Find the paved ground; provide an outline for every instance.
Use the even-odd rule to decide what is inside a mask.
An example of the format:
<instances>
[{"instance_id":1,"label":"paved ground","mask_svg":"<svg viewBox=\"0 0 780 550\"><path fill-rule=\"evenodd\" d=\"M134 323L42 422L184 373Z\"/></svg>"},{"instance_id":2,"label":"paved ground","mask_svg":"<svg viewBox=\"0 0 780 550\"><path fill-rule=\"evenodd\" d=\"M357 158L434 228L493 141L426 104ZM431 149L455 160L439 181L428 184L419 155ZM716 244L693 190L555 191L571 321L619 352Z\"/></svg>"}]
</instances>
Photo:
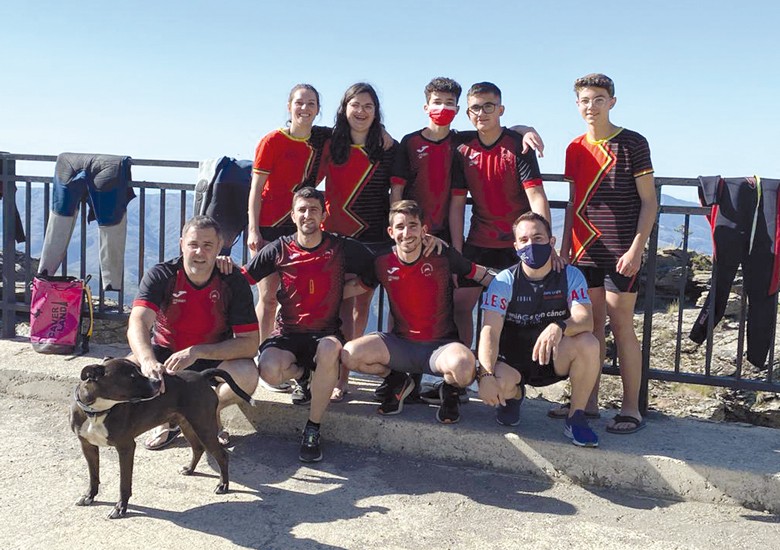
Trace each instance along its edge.
<instances>
[{"instance_id":1,"label":"paved ground","mask_svg":"<svg viewBox=\"0 0 780 550\"><path fill-rule=\"evenodd\" d=\"M175 470L187 461L189 452L182 439L166 451L137 450L134 491L127 519L105 520L118 494L118 457L113 449L102 450L102 490L94 506L81 508L73 504L87 485L87 470L75 436L69 432L66 402L14 397L0 393L0 437L5 447L0 457L0 549L140 548L258 548L281 549L312 548L386 549L401 548L639 548L644 550L675 548L780 548L780 517L735 506L661 500L602 490L438 462L419 461L342 445L330 445L325 462L311 468L297 462L297 445L289 440L254 434L235 437L231 458L231 494L215 496L216 473L205 459L193 477L180 477Z\"/></svg>"}]
</instances>

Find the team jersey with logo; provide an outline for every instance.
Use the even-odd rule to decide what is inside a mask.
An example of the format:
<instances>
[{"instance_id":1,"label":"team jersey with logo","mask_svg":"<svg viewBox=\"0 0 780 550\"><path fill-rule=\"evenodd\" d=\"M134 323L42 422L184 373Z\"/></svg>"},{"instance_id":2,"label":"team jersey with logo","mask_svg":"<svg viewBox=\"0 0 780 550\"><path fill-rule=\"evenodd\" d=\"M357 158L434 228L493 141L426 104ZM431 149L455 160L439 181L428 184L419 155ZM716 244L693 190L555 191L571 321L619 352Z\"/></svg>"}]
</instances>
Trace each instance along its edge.
<instances>
[{"instance_id":1,"label":"team jersey with logo","mask_svg":"<svg viewBox=\"0 0 780 550\"><path fill-rule=\"evenodd\" d=\"M476 246L488 248L511 248L513 242L512 225L516 218L531 209L525 189L543 185L537 161L533 149L523 154L522 135L505 128L499 139L490 146L483 145L475 131L461 132L458 138L460 142L453 162L453 195L465 195L468 191L473 199L471 223L467 242Z\"/></svg>"},{"instance_id":2,"label":"team jersey with logo","mask_svg":"<svg viewBox=\"0 0 780 550\"><path fill-rule=\"evenodd\" d=\"M282 226L295 228L290 217L293 193L303 186L314 186L325 141L331 136L331 128L314 126L309 137L305 139L294 138L287 129L276 130L263 137L257 146L253 166L253 173L269 175L261 192L262 203L259 222L259 227L271 227Z\"/></svg>"},{"instance_id":3,"label":"team jersey with logo","mask_svg":"<svg viewBox=\"0 0 780 550\"><path fill-rule=\"evenodd\" d=\"M198 344L210 344L224 341L236 334L258 330L258 323L254 312L252 292L246 280L238 272L223 276L216 268L208 282L200 287L193 284L186 276L181 257L156 265L147 271L141 281L133 306L142 306L154 310L157 314L153 330L152 343L176 352Z\"/></svg>"},{"instance_id":4,"label":"team jersey with logo","mask_svg":"<svg viewBox=\"0 0 780 550\"><path fill-rule=\"evenodd\" d=\"M505 318L499 344L499 354L508 358L528 351L518 349L524 345L535 342L541 332L554 321L567 319L570 315L571 303L577 303L586 305L590 304L587 283L583 275L576 267L569 265L564 270L557 272L553 270L541 281L528 280L522 270L522 264L517 264L511 268L501 271L490 284L486 292L481 306L483 310L499 312Z\"/></svg>"},{"instance_id":5,"label":"team jersey with logo","mask_svg":"<svg viewBox=\"0 0 780 550\"><path fill-rule=\"evenodd\" d=\"M574 187L572 238L572 263L614 270L619 258L628 251L635 237L641 206L641 202L636 185L636 178L653 172L649 146L645 138L638 133L625 129L619 129L616 133L604 140L592 141L584 134L571 142L567 149L564 176Z\"/></svg>"},{"instance_id":6,"label":"team jersey with logo","mask_svg":"<svg viewBox=\"0 0 780 550\"><path fill-rule=\"evenodd\" d=\"M422 256L410 264L405 263L397 257L394 249L378 256L374 263L374 274L377 282L381 284L387 292L393 319L393 333L403 338L414 341L433 341L458 338L458 332L454 322L453 303L453 274L473 277L477 267L451 247L447 247L442 254L434 253L427 257Z\"/></svg>"},{"instance_id":7,"label":"team jersey with logo","mask_svg":"<svg viewBox=\"0 0 780 550\"><path fill-rule=\"evenodd\" d=\"M252 284L275 272L280 275L280 287L277 293L277 298L281 307L277 315L277 327L281 334L322 332L335 333L340 326L339 311L343 296L345 273L352 273L365 276L371 272L373 256L364 245L354 240L323 232L321 244L310 249L299 246L294 235L281 237L265 246L242 270Z\"/></svg>"},{"instance_id":8,"label":"team jersey with logo","mask_svg":"<svg viewBox=\"0 0 780 550\"><path fill-rule=\"evenodd\" d=\"M325 186L326 206L328 214L323 224L325 230L358 239L362 242L381 242L389 240L387 232L389 205L390 171L397 146L397 142L388 150L383 151L381 159L372 163L362 145L352 145L347 161L340 165L334 163L330 155L330 141L325 147L317 181L326 178Z\"/></svg>"},{"instance_id":9,"label":"team jersey with logo","mask_svg":"<svg viewBox=\"0 0 780 550\"><path fill-rule=\"evenodd\" d=\"M456 142L457 134L453 131L440 141L433 141L423 136L423 129L403 137L392 168L391 184L403 186L403 198L414 200L421 206L429 233L436 235L445 234L448 230L448 219L451 185L452 160Z\"/></svg>"}]
</instances>

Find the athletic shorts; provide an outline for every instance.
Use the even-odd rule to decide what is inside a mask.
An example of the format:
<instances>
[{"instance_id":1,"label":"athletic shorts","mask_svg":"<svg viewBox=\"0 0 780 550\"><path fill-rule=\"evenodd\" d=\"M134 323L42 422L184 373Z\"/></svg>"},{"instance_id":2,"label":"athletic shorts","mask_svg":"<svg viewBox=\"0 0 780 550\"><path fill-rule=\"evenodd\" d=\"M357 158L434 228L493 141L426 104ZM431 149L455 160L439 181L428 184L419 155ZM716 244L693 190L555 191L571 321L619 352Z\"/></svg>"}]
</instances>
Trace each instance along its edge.
<instances>
[{"instance_id":1,"label":"athletic shorts","mask_svg":"<svg viewBox=\"0 0 780 550\"><path fill-rule=\"evenodd\" d=\"M484 248L465 243L463 246L462 255L469 260L476 264L494 269L498 272L517 264L519 261L514 247L506 248ZM471 279L460 276L458 276L458 287L482 287L479 283Z\"/></svg>"},{"instance_id":2,"label":"athletic shorts","mask_svg":"<svg viewBox=\"0 0 780 550\"><path fill-rule=\"evenodd\" d=\"M200 372L212 368L217 368L223 362L222 360L206 359L198 359L185 370ZM155 357L160 363L164 363L174 352L173 350L153 344L152 347Z\"/></svg>"},{"instance_id":3,"label":"athletic shorts","mask_svg":"<svg viewBox=\"0 0 780 550\"><path fill-rule=\"evenodd\" d=\"M525 353L513 354L511 360L499 353L498 359L518 371L521 375L521 383L535 387L547 386L567 379L569 376L560 376L555 373L554 368L554 361L552 360L546 365L542 365L532 359L532 346L525 355Z\"/></svg>"},{"instance_id":4,"label":"athletic shorts","mask_svg":"<svg viewBox=\"0 0 780 550\"><path fill-rule=\"evenodd\" d=\"M263 227L259 227L259 231L263 239L268 242L271 242L282 236L290 235L296 232L297 228L293 225L281 225L283 226Z\"/></svg>"},{"instance_id":5,"label":"athletic shorts","mask_svg":"<svg viewBox=\"0 0 780 550\"><path fill-rule=\"evenodd\" d=\"M641 269L632 277L627 277L614 270L609 270L591 266L581 266L577 265L578 269L583 273L589 288L605 288L605 290L616 293L637 293L639 285L639 276Z\"/></svg>"},{"instance_id":6,"label":"athletic shorts","mask_svg":"<svg viewBox=\"0 0 780 550\"><path fill-rule=\"evenodd\" d=\"M414 374L428 374L442 376L439 372L434 370L435 363L439 356L448 345L457 342L457 340L441 340L429 342L418 342L405 339L391 333L379 332L373 332L380 337L387 348L390 356L390 360L387 366L390 370Z\"/></svg>"},{"instance_id":7,"label":"athletic shorts","mask_svg":"<svg viewBox=\"0 0 780 550\"><path fill-rule=\"evenodd\" d=\"M315 356L318 345L323 338L331 336L335 337L342 345L346 342L340 331L334 333L293 333L284 335L278 334L267 339L263 342L259 349L260 356L265 349L272 348L279 349L291 352L295 357L297 365L308 370L316 370Z\"/></svg>"}]
</instances>

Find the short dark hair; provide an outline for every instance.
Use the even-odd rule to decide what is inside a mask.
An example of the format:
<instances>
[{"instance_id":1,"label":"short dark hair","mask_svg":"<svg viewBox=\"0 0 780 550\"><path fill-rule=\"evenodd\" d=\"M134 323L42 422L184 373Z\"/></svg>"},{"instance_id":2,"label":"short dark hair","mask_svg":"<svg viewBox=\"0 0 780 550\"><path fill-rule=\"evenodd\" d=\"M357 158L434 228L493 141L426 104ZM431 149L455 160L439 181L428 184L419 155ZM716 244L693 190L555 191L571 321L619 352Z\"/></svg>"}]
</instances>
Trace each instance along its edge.
<instances>
[{"instance_id":1,"label":"short dark hair","mask_svg":"<svg viewBox=\"0 0 780 550\"><path fill-rule=\"evenodd\" d=\"M481 82L473 84L467 93L467 97L469 97L480 94L493 94L499 97L499 100L501 100L502 96L501 90L494 84L490 82Z\"/></svg>"},{"instance_id":2,"label":"short dark hair","mask_svg":"<svg viewBox=\"0 0 780 550\"><path fill-rule=\"evenodd\" d=\"M320 203L323 210L325 209L325 198L324 193L320 191L313 187L308 186L300 189L294 193L292 202L293 208L295 203L297 199L317 199Z\"/></svg>"},{"instance_id":3,"label":"short dark hair","mask_svg":"<svg viewBox=\"0 0 780 550\"><path fill-rule=\"evenodd\" d=\"M512 226L512 231L514 236L516 228L520 223L524 221L539 222L543 225L546 231L549 238L553 237L552 236L552 232L550 224L548 220L543 216L537 213L532 211L528 211L517 218L514 222Z\"/></svg>"},{"instance_id":4,"label":"short dark hair","mask_svg":"<svg viewBox=\"0 0 780 550\"><path fill-rule=\"evenodd\" d=\"M222 231L218 222L212 217L205 215L196 215L186 221L182 228L181 233L182 238L190 229L207 229L211 228L214 229L220 239L222 239Z\"/></svg>"},{"instance_id":5,"label":"short dark hair","mask_svg":"<svg viewBox=\"0 0 780 550\"><path fill-rule=\"evenodd\" d=\"M430 100L431 94L435 92L442 93L449 93L454 95L457 103L462 92L462 88L455 80L445 77L436 77L427 84L424 90L426 102Z\"/></svg>"},{"instance_id":6,"label":"short dark hair","mask_svg":"<svg viewBox=\"0 0 780 550\"><path fill-rule=\"evenodd\" d=\"M422 222L423 220L423 211L419 203L413 200L401 200L393 203L390 207L388 222L391 227L392 225L394 216L398 213L416 217Z\"/></svg>"},{"instance_id":7,"label":"short dark hair","mask_svg":"<svg viewBox=\"0 0 780 550\"><path fill-rule=\"evenodd\" d=\"M587 87L596 87L606 89L610 97L614 97L615 93L615 88L613 80L604 74L598 73L591 73L576 80L574 84L574 92L578 95L580 90Z\"/></svg>"}]
</instances>

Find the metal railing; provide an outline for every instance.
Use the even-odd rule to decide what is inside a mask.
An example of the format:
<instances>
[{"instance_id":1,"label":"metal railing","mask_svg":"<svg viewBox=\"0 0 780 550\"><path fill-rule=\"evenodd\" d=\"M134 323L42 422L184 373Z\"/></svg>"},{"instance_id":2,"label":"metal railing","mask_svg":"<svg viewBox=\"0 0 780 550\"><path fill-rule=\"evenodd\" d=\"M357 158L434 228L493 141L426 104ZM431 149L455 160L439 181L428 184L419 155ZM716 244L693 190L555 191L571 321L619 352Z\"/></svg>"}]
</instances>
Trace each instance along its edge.
<instances>
[{"instance_id":1,"label":"metal railing","mask_svg":"<svg viewBox=\"0 0 780 550\"><path fill-rule=\"evenodd\" d=\"M659 240L659 223L655 225L649 240L645 270L646 284L642 302L642 359L643 377L641 403L646 410L648 381L652 379L741 389L780 392L780 382L774 374L776 335L772 322L772 342L767 363L759 372L745 373L743 358L747 312L744 292L738 319L738 340L733 372L715 374L712 370L713 354L717 347L713 337L712 314L706 343L692 351L684 338L685 311L698 311L685 300L685 286L689 271L689 229L692 218L709 214L710 208L660 205L659 214L683 215L681 253L684 258L677 301L678 306L673 357L651 353L658 335L653 332L654 316L659 313L655 286ZM3 200L2 338L15 337L15 324L19 314L29 313L30 295L29 282L34 274L33 258L40 257L44 231L49 217L52 177L17 174L17 163L48 167L47 173L52 173L56 156L0 153ZM195 184L134 180L130 183L137 192L137 198L127 208L135 223L128 222L128 243L132 234L137 240L137 247L128 246L123 291L106 296L99 276L94 278L97 300L95 316L100 319L124 319L128 316L127 298L132 295L146 269L177 254L179 230L191 212ZM89 273L99 274L94 256L90 256L87 243L97 230L88 224L85 197L80 212L80 218L60 272L65 276L69 270L83 278ZM150 167L156 169L176 169L183 180L194 181L198 163L193 161L148 160L132 159L132 167ZM696 187L699 180L687 178L655 178L659 198L664 187ZM681 366L684 353L700 353L702 364L693 370L683 370ZM160 235L148 235L147 217L156 215ZM23 290L16 285L20 275L15 273L15 256L21 251ZM614 353L611 363L604 366L603 373L619 374ZM564 201L550 201L555 216L567 206ZM558 174L544 174L544 182L563 182L563 177ZM18 245L14 239L20 225L28 238ZM244 239L237 259L245 264L248 257ZM380 293L378 327L383 323L384 300ZM75 254L79 257L76 264L69 262L68 256ZM156 245L156 253L149 252Z\"/></svg>"}]
</instances>

